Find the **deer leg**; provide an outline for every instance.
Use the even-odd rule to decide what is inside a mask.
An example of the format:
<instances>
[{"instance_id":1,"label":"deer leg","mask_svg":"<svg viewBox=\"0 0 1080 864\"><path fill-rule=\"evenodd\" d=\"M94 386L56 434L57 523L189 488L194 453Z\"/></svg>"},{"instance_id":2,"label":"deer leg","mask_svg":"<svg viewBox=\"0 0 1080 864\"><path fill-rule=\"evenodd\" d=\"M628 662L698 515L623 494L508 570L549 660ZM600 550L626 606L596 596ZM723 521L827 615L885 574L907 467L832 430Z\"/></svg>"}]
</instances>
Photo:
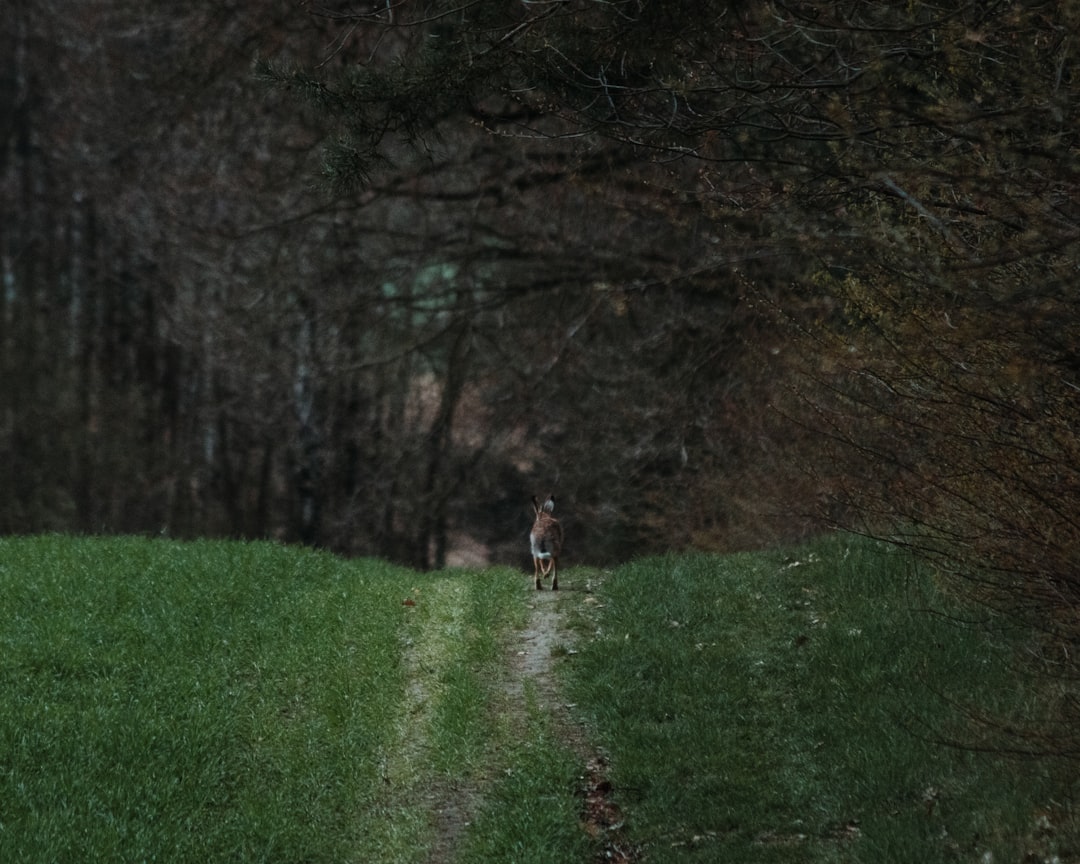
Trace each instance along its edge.
<instances>
[{"instance_id":1,"label":"deer leg","mask_svg":"<svg viewBox=\"0 0 1080 864\"><path fill-rule=\"evenodd\" d=\"M542 590L541 579L541 575L542 565L540 559L534 556L534 582L536 590Z\"/></svg>"}]
</instances>

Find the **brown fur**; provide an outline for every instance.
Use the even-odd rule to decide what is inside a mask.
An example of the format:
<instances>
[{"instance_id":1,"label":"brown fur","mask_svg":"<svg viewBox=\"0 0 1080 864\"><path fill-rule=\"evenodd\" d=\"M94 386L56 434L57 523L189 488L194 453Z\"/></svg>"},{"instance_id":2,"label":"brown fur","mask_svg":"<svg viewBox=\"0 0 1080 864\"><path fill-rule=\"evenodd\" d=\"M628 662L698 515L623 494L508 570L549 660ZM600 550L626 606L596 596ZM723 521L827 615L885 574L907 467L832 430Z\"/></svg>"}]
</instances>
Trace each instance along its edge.
<instances>
[{"instance_id":1,"label":"brown fur","mask_svg":"<svg viewBox=\"0 0 1080 864\"><path fill-rule=\"evenodd\" d=\"M532 499L535 518L530 534L530 545L534 563L534 582L536 590L542 590L541 580L550 573L552 578L552 590L558 590L558 562L563 542L563 530L558 520L552 515L555 503L554 495L550 495L542 506L534 495Z\"/></svg>"}]
</instances>

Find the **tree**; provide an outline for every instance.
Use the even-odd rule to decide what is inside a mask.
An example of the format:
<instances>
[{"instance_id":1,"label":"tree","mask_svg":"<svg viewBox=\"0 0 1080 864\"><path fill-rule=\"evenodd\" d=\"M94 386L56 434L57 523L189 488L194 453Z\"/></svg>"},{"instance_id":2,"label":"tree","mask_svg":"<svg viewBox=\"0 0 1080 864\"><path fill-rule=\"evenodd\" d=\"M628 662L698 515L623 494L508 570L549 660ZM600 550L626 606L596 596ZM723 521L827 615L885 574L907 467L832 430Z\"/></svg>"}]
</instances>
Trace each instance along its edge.
<instances>
[{"instance_id":1,"label":"tree","mask_svg":"<svg viewBox=\"0 0 1080 864\"><path fill-rule=\"evenodd\" d=\"M716 440L724 424L717 409L742 371L758 393L771 393L816 441L811 479L831 520L897 536L967 581L969 595L1045 629L1039 662L1075 677L1077 579L1077 335L1073 285L1080 236L1078 106L1073 34L1080 22L1080 3L936 2L919 4L818 2L731 3L571 2L553 3L417 3L360 14L323 6L315 13L363 35L377 48L332 71L263 65L262 76L302 95L341 129L325 156L324 173L338 190L362 188L417 152L439 153L439 137L470 123L507 149L542 140L585 188L616 188L625 205L652 212L672 233L671 258L657 268L659 244L647 243L593 286L602 301L594 307L557 282L548 293L577 300L584 316L612 312L560 345L559 358L581 357L613 397L587 421L621 440L615 450L644 452L665 435L676 444L640 475L617 460L619 478L595 476L599 488L646 490L667 472L678 479L654 500L656 513L671 508L675 484L692 495L691 511L724 485ZM758 378L725 338L730 314L739 318L750 358L764 354L781 386ZM782 341L748 311L748 303L776 311L791 329ZM1075 690L1069 690L1060 729L1076 718ZM724 369L722 386L700 386L713 364ZM584 394L588 387L567 377L567 392ZM665 422L640 416L647 401ZM1076 751L1059 733L1050 746Z\"/></svg>"},{"instance_id":2,"label":"tree","mask_svg":"<svg viewBox=\"0 0 1080 864\"><path fill-rule=\"evenodd\" d=\"M471 115L451 114L422 154L386 143L399 167L379 173L359 196L325 195L307 188L328 121L275 97L256 101L248 68L256 47L330 70L353 56L409 49L414 30L357 30L327 58L338 22L277 9L253 17L229 7L156 10L112 2L15 4L4 59L0 197L20 219L0 229L4 273L0 444L10 493L0 507L3 530L103 530L278 537L435 567L476 543L484 557L523 557L528 495L554 484L575 503L572 554L579 560L606 560L703 537L690 500L678 511L687 478L716 473L706 463L727 464L731 437L706 430L709 409L734 387L738 323L748 316L734 282L718 291L707 264L726 244L700 212L667 195L685 186L693 171L674 165L648 165L618 141L582 150L576 139L513 137L512 105L488 112L496 137ZM729 536L710 514L703 529L715 544ZM709 344L702 330L728 334ZM552 131L559 120L535 116Z\"/></svg>"}]
</instances>

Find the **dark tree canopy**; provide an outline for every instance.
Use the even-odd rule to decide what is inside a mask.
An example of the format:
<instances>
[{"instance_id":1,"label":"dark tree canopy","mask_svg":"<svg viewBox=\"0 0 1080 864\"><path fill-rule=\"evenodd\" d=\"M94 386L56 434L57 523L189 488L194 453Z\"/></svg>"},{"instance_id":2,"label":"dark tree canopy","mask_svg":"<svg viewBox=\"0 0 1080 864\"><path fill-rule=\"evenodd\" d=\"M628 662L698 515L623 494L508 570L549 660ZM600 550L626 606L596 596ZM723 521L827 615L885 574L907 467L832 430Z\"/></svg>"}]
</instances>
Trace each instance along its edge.
<instances>
[{"instance_id":1,"label":"dark tree canopy","mask_svg":"<svg viewBox=\"0 0 1080 864\"><path fill-rule=\"evenodd\" d=\"M118 0L15 0L0 31L0 203L0 370L0 531L80 530L278 538L426 566L527 560L530 496L557 493L569 567L687 546L727 550L793 540L830 524L890 537L924 554L990 617L1037 625L1028 654L1049 673L1046 749L1075 750L1080 544L1080 310L1076 291L1080 253L1080 86L1076 65L1080 2L848 2L657 2L653 0L490 0L157 5Z\"/></svg>"},{"instance_id":2,"label":"dark tree canopy","mask_svg":"<svg viewBox=\"0 0 1080 864\"><path fill-rule=\"evenodd\" d=\"M1048 632L1048 644L1076 653L1079 335L1077 331L1078 189L1077 2L657 2L613 0L256 4L146 8L123 0L13 4L0 53L0 197L13 218L0 225L0 452L8 495L0 504L2 530L79 529L275 537L435 567L453 561L527 561L528 500L533 493L559 493L571 566L684 546L730 549L799 538L825 522L891 535L930 555L995 609L1020 610Z\"/></svg>"},{"instance_id":3,"label":"dark tree canopy","mask_svg":"<svg viewBox=\"0 0 1080 864\"><path fill-rule=\"evenodd\" d=\"M1080 2L692 2L570 0L526 3L397 3L363 14L327 3L311 11L336 25L342 41L318 68L263 64L260 74L317 106L339 134L325 150L325 176L336 190L367 189L435 163L464 136L473 143L471 163L494 166L483 180L495 200L512 199L522 188L521 164L545 165L542 183L585 196L602 195L621 215L625 231L595 230L619 243L575 246L559 235L544 296L577 305L589 323L559 353L604 373L575 381L569 362L562 383L575 395L612 388L601 412L552 406L561 446L597 452L569 433L576 416L594 430L611 417L613 465L636 443L617 431L631 425L652 456L640 475L618 467L613 485L650 502L632 524L660 526L669 542L679 520L687 542L730 541L741 495L779 507L895 538L934 558L943 572L963 576L970 595L1047 633L1039 661L1075 677L1080 589L1080 303L1076 290L1080 255L1080 79L1076 57ZM1080 714L1069 696L1063 729ZM753 409L766 402L776 410L767 419ZM596 309L613 313L601 326Z\"/></svg>"}]
</instances>

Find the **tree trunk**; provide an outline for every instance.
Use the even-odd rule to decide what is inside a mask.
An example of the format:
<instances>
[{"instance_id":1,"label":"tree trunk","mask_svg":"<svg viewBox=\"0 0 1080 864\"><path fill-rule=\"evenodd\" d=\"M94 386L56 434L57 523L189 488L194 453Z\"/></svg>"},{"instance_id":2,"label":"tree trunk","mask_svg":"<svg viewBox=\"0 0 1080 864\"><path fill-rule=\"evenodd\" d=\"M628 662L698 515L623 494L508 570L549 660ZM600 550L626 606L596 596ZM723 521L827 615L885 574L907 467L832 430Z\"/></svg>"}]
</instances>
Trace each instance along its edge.
<instances>
[{"instance_id":1,"label":"tree trunk","mask_svg":"<svg viewBox=\"0 0 1080 864\"><path fill-rule=\"evenodd\" d=\"M471 340L471 326L466 318L458 327L447 359L446 374L438 411L429 434L427 468L422 497L425 503L417 545L417 565L425 569L440 569L445 566L448 541L448 503L453 488L445 466L452 449L452 432L454 415L467 378Z\"/></svg>"}]
</instances>

